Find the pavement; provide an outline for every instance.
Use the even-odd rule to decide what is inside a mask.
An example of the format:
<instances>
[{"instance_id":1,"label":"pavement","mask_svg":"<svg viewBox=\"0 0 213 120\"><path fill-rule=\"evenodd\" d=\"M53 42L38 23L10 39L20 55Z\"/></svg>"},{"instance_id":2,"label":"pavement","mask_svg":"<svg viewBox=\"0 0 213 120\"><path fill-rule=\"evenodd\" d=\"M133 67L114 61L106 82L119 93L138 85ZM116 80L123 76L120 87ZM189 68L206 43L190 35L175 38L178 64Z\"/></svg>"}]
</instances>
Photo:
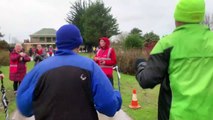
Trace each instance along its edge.
<instances>
[{"instance_id":1,"label":"pavement","mask_svg":"<svg viewBox=\"0 0 213 120\"><path fill-rule=\"evenodd\" d=\"M133 120L122 110L121 110L117 112L114 117L108 117L102 114L98 113L99 120ZM16 111L12 114L12 116L11 120L35 120L34 116L33 116L29 118L23 117L18 110L14 110Z\"/></svg>"}]
</instances>

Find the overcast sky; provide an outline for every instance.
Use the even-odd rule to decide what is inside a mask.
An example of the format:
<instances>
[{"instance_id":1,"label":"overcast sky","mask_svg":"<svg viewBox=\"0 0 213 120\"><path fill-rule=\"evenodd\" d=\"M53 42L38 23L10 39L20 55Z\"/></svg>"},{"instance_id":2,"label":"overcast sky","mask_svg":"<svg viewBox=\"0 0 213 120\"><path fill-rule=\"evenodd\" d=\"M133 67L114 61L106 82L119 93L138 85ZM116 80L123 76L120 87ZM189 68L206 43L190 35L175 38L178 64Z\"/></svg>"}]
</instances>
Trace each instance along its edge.
<instances>
[{"instance_id":1,"label":"overcast sky","mask_svg":"<svg viewBox=\"0 0 213 120\"><path fill-rule=\"evenodd\" d=\"M1 13L0 16L0 31L5 35L4 39L12 41L13 39L17 39L22 42L25 39L29 39L29 35L34 33L43 28L53 28L57 30L59 27L66 23L65 19L67 16L67 14L70 10L70 5L77 0L0 0L0 9ZM161 36L165 34L171 33L174 28L173 11L174 13L175 6L178 0L103 0L107 7L112 7L111 14L116 18L119 25L119 30L125 32L129 32L132 28L136 27L140 29L145 33L148 32L153 31ZM206 0L206 7L207 13L213 13L213 0Z\"/></svg>"}]
</instances>

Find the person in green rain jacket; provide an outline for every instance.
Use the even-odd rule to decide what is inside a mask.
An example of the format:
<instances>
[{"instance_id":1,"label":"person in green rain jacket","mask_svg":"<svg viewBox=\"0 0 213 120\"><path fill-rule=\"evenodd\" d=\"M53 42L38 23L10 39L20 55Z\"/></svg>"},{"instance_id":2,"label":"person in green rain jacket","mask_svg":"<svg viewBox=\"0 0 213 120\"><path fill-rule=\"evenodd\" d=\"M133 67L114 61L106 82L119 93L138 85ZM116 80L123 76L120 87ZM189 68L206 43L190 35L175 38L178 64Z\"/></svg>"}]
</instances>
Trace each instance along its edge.
<instances>
[{"instance_id":1,"label":"person in green rain jacket","mask_svg":"<svg viewBox=\"0 0 213 120\"><path fill-rule=\"evenodd\" d=\"M205 0L180 0L177 5L175 10L174 17L176 22L176 28L173 33L161 39L156 45L152 51L150 56L147 62L141 62L137 67L136 78L142 88L152 88L161 83L158 106L158 120L213 120L213 52L213 32L209 28L202 24L199 24L203 21L205 13Z\"/></svg>"}]
</instances>

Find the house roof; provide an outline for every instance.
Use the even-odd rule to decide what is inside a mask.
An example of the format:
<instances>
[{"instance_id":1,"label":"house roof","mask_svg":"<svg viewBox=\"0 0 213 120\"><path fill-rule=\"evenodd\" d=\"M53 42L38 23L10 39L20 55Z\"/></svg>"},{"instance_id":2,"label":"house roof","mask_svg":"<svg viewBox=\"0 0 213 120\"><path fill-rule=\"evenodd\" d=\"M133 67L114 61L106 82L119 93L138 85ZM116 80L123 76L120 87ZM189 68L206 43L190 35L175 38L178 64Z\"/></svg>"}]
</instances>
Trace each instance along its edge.
<instances>
[{"instance_id":1,"label":"house roof","mask_svg":"<svg viewBox=\"0 0 213 120\"><path fill-rule=\"evenodd\" d=\"M40 30L35 33L30 35L30 37L45 37L43 36L48 37L55 37L56 35L56 30L52 28L44 28Z\"/></svg>"}]
</instances>

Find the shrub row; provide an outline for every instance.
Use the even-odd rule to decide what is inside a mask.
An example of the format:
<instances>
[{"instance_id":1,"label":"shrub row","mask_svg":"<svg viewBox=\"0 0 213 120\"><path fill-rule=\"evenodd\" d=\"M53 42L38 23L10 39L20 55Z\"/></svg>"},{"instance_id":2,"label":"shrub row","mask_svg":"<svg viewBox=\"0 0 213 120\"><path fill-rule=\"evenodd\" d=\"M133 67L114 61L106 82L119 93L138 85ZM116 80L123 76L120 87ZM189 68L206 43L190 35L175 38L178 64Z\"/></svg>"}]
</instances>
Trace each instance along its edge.
<instances>
[{"instance_id":1,"label":"shrub row","mask_svg":"<svg viewBox=\"0 0 213 120\"><path fill-rule=\"evenodd\" d=\"M0 50L0 66L8 66L9 64L9 51L4 50Z\"/></svg>"},{"instance_id":2,"label":"shrub row","mask_svg":"<svg viewBox=\"0 0 213 120\"><path fill-rule=\"evenodd\" d=\"M121 72L127 74L134 75L135 73L135 63L137 59L142 58L146 58L146 52L142 49L127 49L129 50L116 49L117 59L117 65L118 65Z\"/></svg>"}]
</instances>

